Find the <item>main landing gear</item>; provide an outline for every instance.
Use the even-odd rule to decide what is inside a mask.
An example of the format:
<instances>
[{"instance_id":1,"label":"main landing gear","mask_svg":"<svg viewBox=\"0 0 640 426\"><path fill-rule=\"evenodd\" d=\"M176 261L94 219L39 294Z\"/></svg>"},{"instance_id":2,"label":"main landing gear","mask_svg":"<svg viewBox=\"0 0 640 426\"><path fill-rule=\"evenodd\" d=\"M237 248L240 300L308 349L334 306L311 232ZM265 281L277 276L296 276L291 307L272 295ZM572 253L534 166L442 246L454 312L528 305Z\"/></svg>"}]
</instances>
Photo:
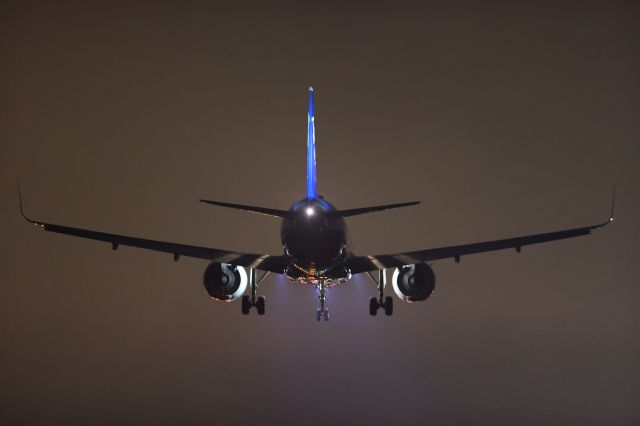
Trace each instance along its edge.
<instances>
[{"instance_id":1,"label":"main landing gear","mask_svg":"<svg viewBox=\"0 0 640 426\"><path fill-rule=\"evenodd\" d=\"M258 315L264 315L266 306L266 300L264 296L260 296L256 298L256 291L259 284L265 279L269 272L264 272L260 278L256 281L256 270L251 267L249 274L249 283L251 290L251 296L247 295L242 296L241 304L242 314L247 315L249 314L252 307L256 308Z\"/></svg>"},{"instance_id":2,"label":"main landing gear","mask_svg":"<svg viewBox=\"0 0 640 426\"><path fill-rule=\"evenodd\" d=\"M384 287L386 283L386 277L384 269L379 271L378 277L377 281L369 272L369 275L372 279L376 283L378 288L379 294L378 298L374 297L371 297L369 305L369 311L371 316L376 316L378 309L383 308L386 316L391 316L393 313L393 298L389 296L385 297L384 294Z\"/></svg>"},{"instance_id":3,"label":"main landing gear","mask_svg":"<svg viewBox=\"0 0 640 426\"><path fill-rule=\"evenodd\" d=\"M319 322L323 317L324 321L328 321L330 317L329 314L329 310L325 307L326 297L326 292L328 288L324 281L325 280L320 280L318 284L316 284L316 290L317 290L320 303L320 307L316 311L316 318Z\"/></svg>"}]
</instances>

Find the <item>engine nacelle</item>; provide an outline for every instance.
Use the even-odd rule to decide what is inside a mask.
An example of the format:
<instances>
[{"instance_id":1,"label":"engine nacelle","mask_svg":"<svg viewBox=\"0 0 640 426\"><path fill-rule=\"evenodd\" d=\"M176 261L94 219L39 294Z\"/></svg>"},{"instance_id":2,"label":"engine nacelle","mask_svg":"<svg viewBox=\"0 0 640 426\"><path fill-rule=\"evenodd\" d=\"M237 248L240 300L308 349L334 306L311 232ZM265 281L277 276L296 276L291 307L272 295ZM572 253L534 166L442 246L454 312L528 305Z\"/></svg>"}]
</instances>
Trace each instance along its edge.
<instances>
[{"instance_id":1,"label":"engine nacelle","mask_svg":"<svg viewBox=\"0 0 640 426\"><path fill-rule=\"evenodd\" d=\"M435 288L435 274L432 268L425 263L419 263L414 265L407 265L400 268L396 268L393 274L392 281L393 288L397 296L401 299L408 302L417 302L426 300L433 292Z\"/></svg>"},{"instance_id":2,"label":"engine nacelle","mask_svg":"<svg viewBox=\"0 0 640 426\"><path fill-rule=\"evenodd\" d=\"M246 270L241 266L237 266L230 264L212 262L205 271L203 279L203 283L206 290L210 297L215 300L230 302L241 297L247 288L248 282L248 278Z\"/></svg>"}]
</instances>

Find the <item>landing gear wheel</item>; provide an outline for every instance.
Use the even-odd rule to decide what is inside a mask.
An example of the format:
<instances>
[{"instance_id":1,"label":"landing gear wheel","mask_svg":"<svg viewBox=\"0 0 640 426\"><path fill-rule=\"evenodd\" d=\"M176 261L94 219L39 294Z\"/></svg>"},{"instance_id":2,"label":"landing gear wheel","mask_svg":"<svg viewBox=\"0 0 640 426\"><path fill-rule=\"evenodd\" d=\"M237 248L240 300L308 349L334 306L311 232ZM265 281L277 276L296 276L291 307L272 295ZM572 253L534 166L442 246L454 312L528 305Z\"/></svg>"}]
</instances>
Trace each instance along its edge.
<instances>
[{"instance_id":1,"label":"landing gear wheel","mask_svg":"<svg viewBox=\"0 0 640 426\"><path fill-rule=\"evenodd\" d=\"M393 298L389 296L387 296L386 298L385 296L385 301L383 305L385 313L385 315L390 316L393 314Z\"/></svg>"},{"instance_id":2,"label":"landing gear wheel","mask_svg":"<svg viewBox=\"0 0 640 426\"><path fill-rule=\"evenodd\" d=\"M324 321L328 321L330 317L329 310L327 309L317 308L316 313L316 320L319 321L322 319L324 319Z\"/></svg>"},{"instance_id":3,"label":"landing gear wheel","mask_svg":"<svg viewBox=\"0 0 640 426\"><path fill-rule=\"evenodd\" d=\"M256 308L259 315L265 315L266 301L264 296L259 296L257 299L256 304Z\"/></svg>"},{"instance_id":4,"label":"landing gear wheel","mask_svg":"<svg viewBox=\"0 0 640 426\"><path fill-rule=\"evenodd\" d=\"M248 295L244 295L243 297L242 295L241 306L242 314L244 315L248 315L250 311L251 307L251 303L250 299Z\"/></svg>"},{"instance_id":5,"label":"landing gear wheel","mask_svg":"<svg viewBox=\"0 0 640 426\"><path fill-rule=\"evenodd\" d=\"M372 316L376 316L379 308L380 307L378 301L376 297L371 297L370 300L369 307L370 315Z\"/></svg>"}]
</instances>

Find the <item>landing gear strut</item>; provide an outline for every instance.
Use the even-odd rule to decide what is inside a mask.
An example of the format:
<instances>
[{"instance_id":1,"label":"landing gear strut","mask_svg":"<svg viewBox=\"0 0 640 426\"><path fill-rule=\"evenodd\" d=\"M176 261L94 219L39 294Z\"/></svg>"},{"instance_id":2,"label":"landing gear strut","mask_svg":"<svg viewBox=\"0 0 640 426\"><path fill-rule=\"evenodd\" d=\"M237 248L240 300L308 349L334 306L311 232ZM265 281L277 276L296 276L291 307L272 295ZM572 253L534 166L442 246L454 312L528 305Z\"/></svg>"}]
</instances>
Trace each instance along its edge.
<instances>
[{"instance_id":1,"label":"landing gear strut","mask_svg":"<svg viewBox=\"0 0 640 426\"><path fill-rule=\"evenodd\" d=\"M316 290L317 290L320 303L320 307L316 311L316 317L317 321L321 321L321 317L325 320L323 321L328 321L330 317L329 314L329 310L325 307L327 287L324 280L320 280L320 281L316 286Z\"/></svg>"},{"instance_id":2,"label":"landing gear strut","mask_svg":"<svg viewBox=\"0 0 640 426\"><path fill-rule=\"evenodd\" d=\"M376 316L378 309L383 308L386 316L391 316L393 313L393 298L389 296L384 297L384 287L386 283L386 277L385 270L383 269L379 271L378 277L377 281L370 273L369 275L372 279L377 284L378 288L379 294L378 298L374 297L370 297L369 310L371 316Z\"/></svg>"},{"instance_id":3,"label":"landing gear strut","mask_svg":"<svg viewBox=\"0 0 640 426\"><path fill-rule=\"evenodd\" d=\"M256 269L251 268L249 272L249 283L251 290L251 296L247 295L243 295L241 302L242 302L241 306L242 314L247 315L249 314L252 307L256 308L258 315L264 315L266 306L266 300L264 296L260 296L256 298L256 291L259 284L265 279L269 272L264 272L258 280L256 280Z\"/></svg>"}]
</instances>

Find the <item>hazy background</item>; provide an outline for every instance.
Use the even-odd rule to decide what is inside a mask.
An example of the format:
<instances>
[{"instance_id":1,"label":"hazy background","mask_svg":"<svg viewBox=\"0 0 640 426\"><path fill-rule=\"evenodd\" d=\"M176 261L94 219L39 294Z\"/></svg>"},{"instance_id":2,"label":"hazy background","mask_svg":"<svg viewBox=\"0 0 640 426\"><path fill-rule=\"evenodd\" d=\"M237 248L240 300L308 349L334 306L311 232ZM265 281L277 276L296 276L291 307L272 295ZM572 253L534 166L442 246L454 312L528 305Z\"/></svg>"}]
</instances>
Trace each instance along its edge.
<instances>
[{"instance_id":1,"label":"hazy background","mask_svg":"<svg viewBox=\"0 0 640 426\"><path fill-rule=\"evenodd\" d=\"M638 270L640 234L640 14L635 2L486 4L449 2L431 5L298 3L265 5L236 2L77 3L4 1L0 6L0 274L0 424L266 424L270 425L579 424L640 424L640 327ZM279 220L198 204L198 196L285 209L304 194L307 85L316 87L318 191L340 208L422 199L421 206L350 219L356 254L378 254L493 239L598 223L607 217L613 180L619 182L616 224L589 237L524 248L522 255L505 251L434 263L439 285L433 299L413 306L397 301L394 317L368 317L368 298L376 293L373 284L362 276L329 293L330 323L315 323L316 296L312 288L290 284L284 277L270 277L258 291L267 296L267 315L242 317L239 304L211 303L201 283L206 262L124 247L114 253L108 244L39 232L18 216L15 179L20 176L27 214L51 222L156 239L251 252L280 254Z\"/></svg>"}]
</instances>

